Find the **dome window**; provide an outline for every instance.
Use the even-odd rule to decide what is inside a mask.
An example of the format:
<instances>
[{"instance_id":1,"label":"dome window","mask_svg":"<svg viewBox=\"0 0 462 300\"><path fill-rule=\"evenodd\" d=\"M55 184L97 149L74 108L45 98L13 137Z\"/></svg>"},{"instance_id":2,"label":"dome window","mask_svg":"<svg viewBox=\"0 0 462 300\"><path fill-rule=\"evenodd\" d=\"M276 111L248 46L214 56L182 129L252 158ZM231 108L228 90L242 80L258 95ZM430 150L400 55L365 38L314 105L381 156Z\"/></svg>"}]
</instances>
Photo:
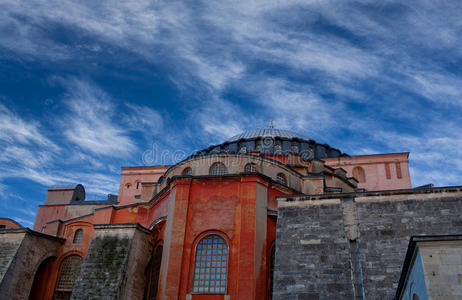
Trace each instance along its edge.
<instances>
[{"instance_id":1,"label":"dome window","mask_svg":"<svg viewBox=\"0 0 462 300\"><path fill-rule=\"evenodd\" d=\"M209 171L209 174L212 175L223 175L227 173L227 169L225 165L223 163L219 162L217 162L212 165Z\"/></svg>"},{"instance_id":2,"label":"dome window","mask_svg":"<svg viewBox=\"0 0 462 300\"><path fill-rule=\"evenodd\" d=\"M283 185L287 185L287 181L286 176L282 173L278 173L276 179L277 182Z\"/></svg>"},{"instance_id":3,"label":"dome window","mask_svg":"<svg viewBox=\"0 0 462 300\"><path fill-rule=\"evenodd\" d=\"M192 169L189 167L188 167L184 169L182 173L182 175L191 176L192 174Z\"/></svg>"},{"instance_id":4,"label":"dome window","mask_svg":"<svg viewBox=\"0 0 462 300\"><path fill-rule=\"evenodd\" d=\"M253 173L257 172L257 166L253 163L250 163L246 164L244 169L245 173Z\"/></svg>"}]
</instances>

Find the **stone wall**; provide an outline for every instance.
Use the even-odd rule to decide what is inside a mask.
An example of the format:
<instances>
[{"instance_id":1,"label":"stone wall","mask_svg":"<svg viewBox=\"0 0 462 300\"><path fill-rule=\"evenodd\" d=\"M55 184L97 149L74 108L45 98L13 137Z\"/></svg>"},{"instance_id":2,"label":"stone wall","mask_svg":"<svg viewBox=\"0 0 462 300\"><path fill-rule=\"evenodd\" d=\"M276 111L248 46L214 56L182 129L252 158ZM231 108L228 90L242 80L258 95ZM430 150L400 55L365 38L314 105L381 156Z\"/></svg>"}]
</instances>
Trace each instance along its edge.
<instances>
[{"instance_id":1,"label":"stone wall","mask_svg":"<svg viewBox=\"0 0 462 300\"><path fill-rule=\"evenodd\" d=\"M345 236L341 202L331 203L303 206L290 206L279 208L277 226L274 299L285 299L289 300L300 299L351 299L353 294L351 279L351 274L349 250L349 243Z\"/></svg>"},{"instance_id":2,"label":"stone wall","mask_svg":"<svg viewBox=\"0 0 462 300\"><path fill-rule=\"evenodd\" d=\"M74 287L71 299L134 299L143 299L145 283L144 272L150 258L151 248L149 241L150 236L149 231L136 224L113 224L111 225L94 225L95 230L89 250L82 266Z\"/></svg>"},{"instance_id":3,"label":"stone wall","mask_svg":"<svg viewBox=\"0 0 462 300\"><path fill-rule=\"evenodd\" d=\"M428 190L402 190L396 191L356 193L285 198L279 199L279 214L277 228L275 286L274 299L348 299L354 295L358 298L375 299L392 299L395 293L410 236L429 234L454 234L462 232L462 188L441 188Z\"/></svg>"},{"instance_id":4,"label":"stone wall","mask_svg":"<svg viewBox=\"0 0 462 300\"><path fill-rule=\"evenodd\" d=\"M29 229L21 228L23 229L5 230L0 230L0 299L28 299L36 271L41 263L46 259L50 257L57 257L61 244L65 240L36 232Z\"/></svg>"}]
</instances>

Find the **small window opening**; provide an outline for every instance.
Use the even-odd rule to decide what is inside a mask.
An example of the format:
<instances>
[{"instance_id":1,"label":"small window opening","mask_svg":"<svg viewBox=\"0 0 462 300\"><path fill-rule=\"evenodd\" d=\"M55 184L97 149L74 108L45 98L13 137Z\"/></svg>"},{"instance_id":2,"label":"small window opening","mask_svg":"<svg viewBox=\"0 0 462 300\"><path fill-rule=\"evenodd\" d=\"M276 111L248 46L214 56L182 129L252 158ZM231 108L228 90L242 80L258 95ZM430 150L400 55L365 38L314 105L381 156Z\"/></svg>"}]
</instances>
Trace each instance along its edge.
<instances>
[{"instance_id":1,"label":"small window opening","mask_svg":"<svg viewBox=\"0 0 462 300\"><path fill-rule=\"evenodd\" d=\"M184 169L182 173L182 175L184 175L191 176L192 174L192 169L189 167L188 167Z\"/></svg>"},{"instance_id":2,"label":"small window opening","mask_svg":"<svg viewBox=\"0 0 462 300\"><path fill-rule=\"evenodd\" d=\"M282 173L278 173L277 176L276 181L283 185L287 185L287 180L284 174Z\"/></svg>"},{"instance_id":3,"label":"small window opening","mask_svg":"<svg viewBox=\"0 0 462 300\"><path fill-rule=\"evenodd\" d=\"M253 163L249 163L245 165L244 171L247 173L253 173L257 172L257 166Z\"/></svg>"},{"instance_id":4,"label":"small window opening","mask_svg":"<svg viewBox=\"0 0 462 300\"><path fill-rule=\"evenodd\" d=\"M73 241L74 244L80 244L82 240L83 235L83 231L82 229L78 229L75 233Z\"/></svg>"}]
</instances>

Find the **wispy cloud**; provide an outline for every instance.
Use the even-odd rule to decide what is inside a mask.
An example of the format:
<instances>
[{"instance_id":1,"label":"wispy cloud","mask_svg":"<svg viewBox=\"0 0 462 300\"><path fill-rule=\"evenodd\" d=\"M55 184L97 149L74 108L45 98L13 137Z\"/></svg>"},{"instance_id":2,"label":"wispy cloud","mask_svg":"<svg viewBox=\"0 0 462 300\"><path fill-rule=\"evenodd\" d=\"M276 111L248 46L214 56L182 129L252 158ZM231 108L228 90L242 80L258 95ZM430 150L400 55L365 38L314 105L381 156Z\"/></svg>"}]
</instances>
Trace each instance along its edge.
<instances>
[{"instance_id":1,"label":"wispy cloud","mask_svg":"<svg viewBox=\"0 0 462 300\"><path fill-rule=\"evenodd\" d=\"M122 157L127 156L134 152L137 148L134 141L130 137L126 129L122 128L116 121L120 116L118 116L112 100L105 92L96 86L88 82L80 80L74 78L62 81L69 92L65 100L68 110L62 122L64 129L64 134L67 139L83 150L96 154L115 157Z\"/></svg>"}]
</instances>

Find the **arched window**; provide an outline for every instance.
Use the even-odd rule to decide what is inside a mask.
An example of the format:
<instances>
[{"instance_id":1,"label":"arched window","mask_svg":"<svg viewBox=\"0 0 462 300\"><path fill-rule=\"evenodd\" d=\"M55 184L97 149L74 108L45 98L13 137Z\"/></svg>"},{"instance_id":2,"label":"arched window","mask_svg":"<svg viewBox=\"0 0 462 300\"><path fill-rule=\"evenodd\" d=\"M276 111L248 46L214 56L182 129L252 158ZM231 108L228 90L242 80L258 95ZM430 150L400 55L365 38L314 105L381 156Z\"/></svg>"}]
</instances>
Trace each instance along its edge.
<instances>
[{"instance_id":1,"label":"arched window","mask_svg":"<svg viewBox=\"0 0 462 300\"><path fill-rule=\"evenodd\" d=\"M74 285L79 273L82 261L81 257L76 255L71 255L63 260L59 273L54 294L54 300L66 300L70 299Z\"/></svg>"},{"instance_id":2,"label":"arched window","mask_svg":"<svg viewBox=\"0 0 462 300\"><path fill-rule=\"evenodd\" d=\"M287 185L287 181L286 176L282 173L278 173L277 176L276 181L283 185Z\"/></svg>"},{"instance_id":3,"label":"arched window","mask_svg":"<svg viewBox=\"0 0 462 300\"><path fill-rule=\"evenodd\" d=\"M73 241L74 244L80 244L82 240L83 235L83 231L82 229L78 229L75 233Z\"/></svg>"},{"instance_id":4,"label":"arched window","mask_svg":"<svg viewBox=\"0 0 462 300\"><path fill-rule=\"evenodd\" d=\"M217 162L212 165L209 171L209 174L212 175L223 175L227 173L227 169L226 167L223 163Z\"/></svg>"},{"instance_id":5,"label":"arched window","mask_svg":"<svg viewBox=\"0 0 462 300\"><path fill-rule=\"evenodd\" d=\"M190 175L188 176L192 175L192 169L189 167L188 167L184 169L182 173L182 175Z\"/></svg>"},{"instance_id":6,"label":"arched window","mask_svg":"<svg viewBox=\"0 0 462 300\"><path fill-rule=\"evenodd\" d=\"M361 183L366 182L365 172L363 168L359 166L355 167L354 166L352 173L354 178L355 178Z\"/></svg>"},{"instance_id":7,"label":"arched window","mask_svg":"<svg viewBox=\"0 0 462 300\"><path fill-rule=\"evenodd\" d=\"M162 245L158 245L156 249L147 268L147 281L145 295L144 300L156 300L157 298L158 287L159 283L160 271L162 257L162 253L163 249Z\"/></svg>"},{"instance_id":8,"label":"arched window","mask_svg":"<svg viewBox=\"0 0 462 300\"><path fill-rule=\"evenodd\" d=\"M228 247L226 242L220 235L212 234L201 239L196 248L195 258L194 273L192 289L192 293L217 294L222 294L226 293L227 279L227 269Z\"/></svg>"},{"instance_id":9,"label":"arched window","mask_svg":"<svg viewBox=\"0 0 462 300\"><path fill-rule=\"evenodd\" d=\"M244 171L247 173L253 173L257 172L257 166L253 163L249 163L245 165Z\"/></svg>"}]
</instances>

